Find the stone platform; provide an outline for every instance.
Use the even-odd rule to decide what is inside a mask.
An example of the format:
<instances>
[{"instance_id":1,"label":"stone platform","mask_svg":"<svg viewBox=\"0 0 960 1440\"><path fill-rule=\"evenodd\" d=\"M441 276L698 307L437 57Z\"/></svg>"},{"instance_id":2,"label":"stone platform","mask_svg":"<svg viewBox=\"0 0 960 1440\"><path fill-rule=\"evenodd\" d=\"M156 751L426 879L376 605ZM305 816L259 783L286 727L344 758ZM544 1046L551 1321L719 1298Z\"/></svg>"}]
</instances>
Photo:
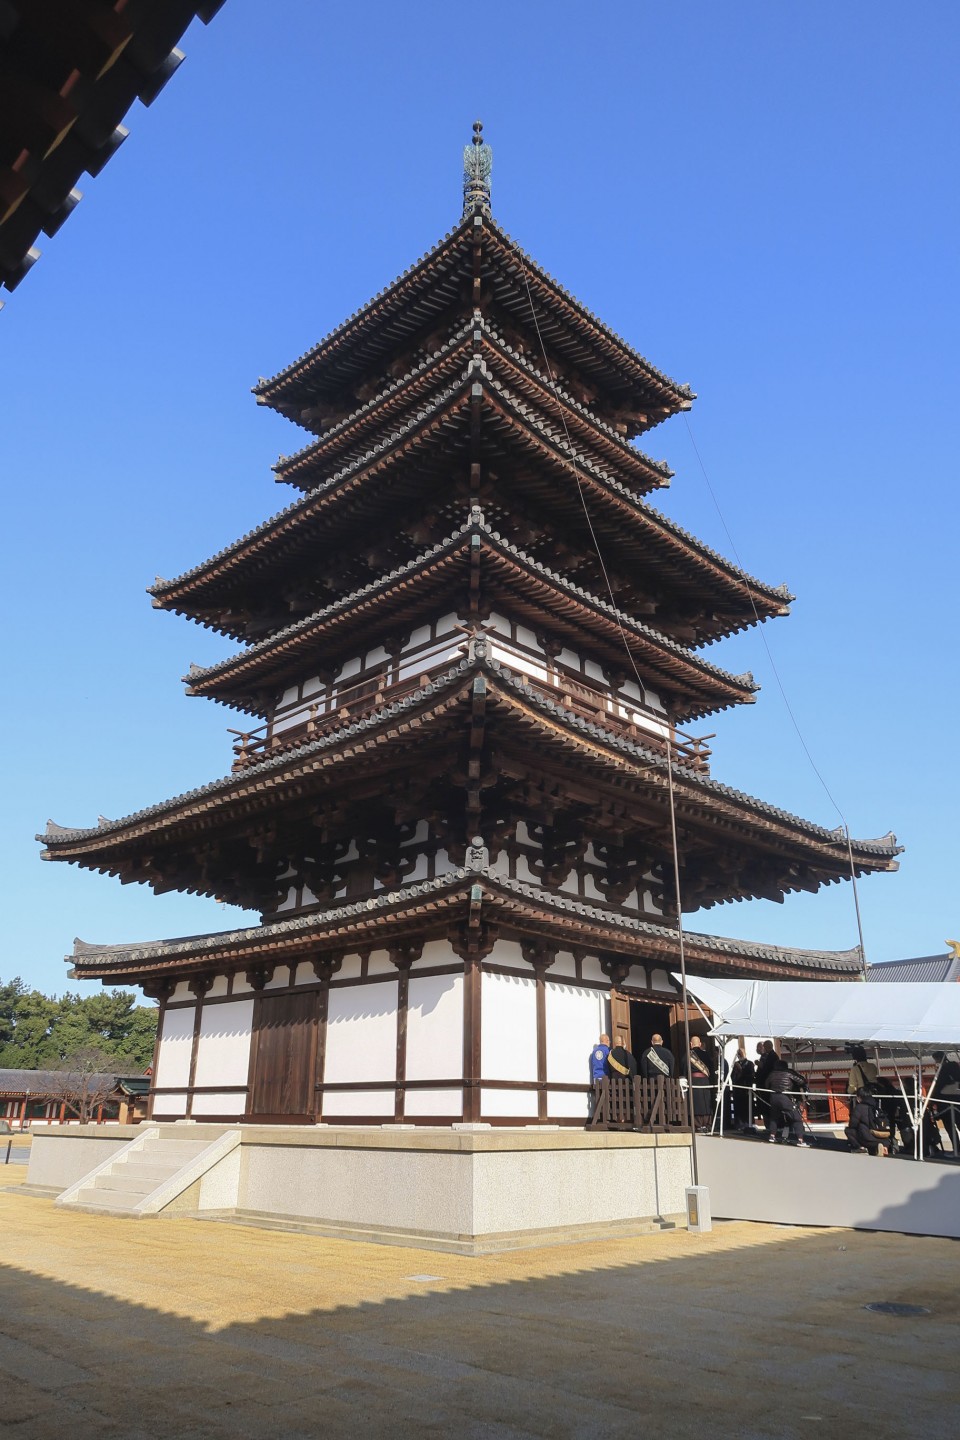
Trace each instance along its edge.
<instances>
[{"instance_id":1,"label":"stone platform","mask_svg":"<svg viewBox=\"0 0 960 1440\"><path fill-rule=\"evenodd\" d=\"M691 1183L690 1136L516 1128L231 1126L178 1122L150 1127L165 1148L192 1142L193 1156L146 1214L223 1220L468 1254L615 1235L638 1234L683 1220L685 1187ZM27 1190L75 1202L80 1181L144 1137L147 1127L87 1126L34 1135Z\"/></svg>"}]
</instances>

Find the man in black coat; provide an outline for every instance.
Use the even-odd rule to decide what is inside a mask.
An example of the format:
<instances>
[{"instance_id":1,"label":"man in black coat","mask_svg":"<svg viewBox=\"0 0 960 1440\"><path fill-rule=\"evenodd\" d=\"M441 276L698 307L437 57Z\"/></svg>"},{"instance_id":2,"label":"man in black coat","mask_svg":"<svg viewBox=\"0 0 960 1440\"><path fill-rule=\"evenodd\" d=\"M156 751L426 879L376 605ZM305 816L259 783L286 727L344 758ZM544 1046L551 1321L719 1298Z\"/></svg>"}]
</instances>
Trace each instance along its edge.
<instances>
[{"instance_id":1,"label":"man in black coat","mask_svg":"<svg viewBox=\"0 0 960 1440\"><path fill-rule=\"evenodd\" d=\"M871 1156L886 1155L887 1151L879 1142L874 1132L878 1120L874 1098L868 1089L862 1087L857 1090L855 1100L851 1103L849 1123L845 1131L851 1150L866 1149Z\"/></svg>"},{"instance_id":2,"label":"man in black coat","mask_svg":"<svg viewBox=\"0 0 960 1440\"><path fill-rule=\"evenodd\" d=\"M791 1071L786 1061L778 1058L769 1076L770 1104L767 1122L767 1137L770 1144L778 1140L784 1128L789 1127L790 1135L788 1143L794 1146L804 1147L803 1132L803 1119L796 1101L797 1094L805 1089L804 1081L796 1072Z\"/></svg>"},{"instance_id":3,"label":"man in black coat","mask_svg":"<svg viewBox=\"0 0 960 1440\"><path fill-rule=\"evenodd\" d=\"M642 1079L671 1078L675 1075L675 1059L671 1050L663 1044L663 1037L659 1034L653 1034L650 1044L640 1055L639 1070Z\"/></svg>"}]
</instances>

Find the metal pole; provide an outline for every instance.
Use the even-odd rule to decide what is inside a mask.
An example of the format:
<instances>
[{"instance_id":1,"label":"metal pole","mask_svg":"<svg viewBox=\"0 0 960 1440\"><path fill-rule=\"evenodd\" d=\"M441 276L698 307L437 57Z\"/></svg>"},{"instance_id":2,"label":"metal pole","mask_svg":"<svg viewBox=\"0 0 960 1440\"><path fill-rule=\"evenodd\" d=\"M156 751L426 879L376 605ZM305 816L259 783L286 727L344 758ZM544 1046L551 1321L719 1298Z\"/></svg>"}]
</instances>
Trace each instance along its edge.
<instances>
[{"instance_id":1,"label":"metal pole","mask_svg":"<svg viewBox=\"0 0 960 1440\"><path fill-rule=\"evenodd\" d=\"M9 1164L12 1146L12 1135L11 1138L8 1140L4 1164L7 1165Z\"/></svg>"},{"instance_id":2,"label":"metal pole","mask_svg":"<svg viewBox=\"0 0 960 1440\"><path fill-rule=\"evenodd\" d=\"M673 752L671 731L669 725L665 733L669 808L675 888L676 917L684 1017L684 1032L688 1071L687 1104L691 1138L691 1158L694 1185L699 1185L699 1172L695 1122L694 1114L692 1077L689 1073L689 1059L691 1050L684 936L682 920L677 829L672 767L673 763Z\"/></svg>"}]
</instances>

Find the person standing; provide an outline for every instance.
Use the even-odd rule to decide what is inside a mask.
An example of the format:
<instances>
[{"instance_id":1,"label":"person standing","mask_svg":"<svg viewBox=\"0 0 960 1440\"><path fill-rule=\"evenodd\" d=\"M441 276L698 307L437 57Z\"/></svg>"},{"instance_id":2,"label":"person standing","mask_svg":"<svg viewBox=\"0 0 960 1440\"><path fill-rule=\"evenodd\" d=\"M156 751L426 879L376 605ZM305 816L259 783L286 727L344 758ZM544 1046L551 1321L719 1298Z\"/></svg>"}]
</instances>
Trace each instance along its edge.
<instances>
[{"instance_id":1,"label":"person standing","mask_svg":"<svg viewBox=\"0 0 960 1440\"><path fill-rule=\"evenodd\" d=\"M607 1064L610 1048L610 1037L605 1033L601 1033L590 1054L589 1063L591 1086L591 1091L589 1099L589 1116L594 1116L599 1099L601 1081L610 1073Z\"/></svg>"},{"instance_id":2,"label":"person standing","mask_svg":"<svg viewBox=\"0 0 960 1440\"><path fill-rule=\"evenodd\" d=\"M751 1091L756 1079L756 1066L748 1057L745 1049L741 1047L738 1051L732 1069L731 1080L733 1088L733 1112L735 1126L743 1132L751 1128Z\"/></svg>"},{"instance_id":3,"label":"person standing","mask_svg":"<svg viewBox=\"0 0 960 1440\"><path fill-rule=\"evenodd\" d=\"M651 1038L650 1045L641 1053L639 1061L639 1073L643 1079L672 1078L675 1072L675 1059L671 1050L665 1046L661 1035L654 1033Z\"/></svg>"},{"instance_id":4,"label":"person standing","mask_svg":"<svg viewBox=\"0 0 960 1440\"><path fill-rule=\"evenodd\" d=\"M860 1045L851 1045L850 1052L853 1063L848 1074L847 1087L847 1094L855 1097L861 1088L870 1088L878 1079L878 1066L873 1062L868 1060L864 1047Z\"/></svg>"},{"instance_id":5,"label":"person standing","mask_svg":"<svg viewBox=\"0 0 960 1440\"><path fill-rule=\"evenodd\" d=\"M687 1071L692 1093L692 1102L694 1121L694 1127L698 1130L706 1129L712 1113L713 1103L714 1072L711 1063L700 1036L694 1034L690 1040Z\"/></svg>"},{"instance_id":6,"label":"person standing","mask_svg":"<svg viewBox=\"0 0 960 1440\"><path fill-rule=\"evenodd\" d=\"M769 1104L770 1100L769 1083L770 1076L779 1058L772 1040L766 1040L758 1050L759 1057L756 1067L755 1077L756 1093L756 1104L758 1117L766 1124L769 1117Z\"/></svg>"}]
</instances>

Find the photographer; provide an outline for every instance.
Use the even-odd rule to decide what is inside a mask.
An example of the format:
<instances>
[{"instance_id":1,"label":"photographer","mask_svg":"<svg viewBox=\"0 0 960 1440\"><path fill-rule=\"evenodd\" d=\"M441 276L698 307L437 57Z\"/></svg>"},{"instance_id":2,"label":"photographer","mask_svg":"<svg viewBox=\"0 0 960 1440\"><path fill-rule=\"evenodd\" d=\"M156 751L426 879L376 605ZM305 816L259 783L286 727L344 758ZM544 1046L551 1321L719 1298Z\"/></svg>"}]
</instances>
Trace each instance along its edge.
<instances>
[{"instance_id":1,"label":"photographer","mask_svg":"<svg viewBox=\"0 0 960 1440\"><path fill-rule=\"evenodd\" d=\"M788 1144L800 1148L809 1148L803 1138L803 1119L796 1097L806 1091L804 1079L796 1072L791 1070L785 1060L777 1059L769 1076L770 1101L767 1122L767 1137L769 1144L780 1140L783 1129L789 1129Z\"/></svg>"}]
</instances>

